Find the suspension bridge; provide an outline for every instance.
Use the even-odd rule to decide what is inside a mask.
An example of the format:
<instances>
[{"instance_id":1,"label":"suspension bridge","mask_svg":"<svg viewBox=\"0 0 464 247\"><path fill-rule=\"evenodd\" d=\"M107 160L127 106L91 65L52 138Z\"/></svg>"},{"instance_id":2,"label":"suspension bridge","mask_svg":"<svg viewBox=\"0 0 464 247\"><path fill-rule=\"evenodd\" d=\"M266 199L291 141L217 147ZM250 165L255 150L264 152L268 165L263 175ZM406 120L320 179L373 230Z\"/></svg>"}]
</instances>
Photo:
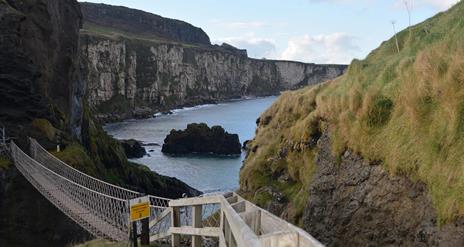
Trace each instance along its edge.
<instances>
[{"instance_id":1,"label":"suspension bridge","mask_svg":"<svg viewBox=\"0 0 464 247\"><path fill-rule=\"evenodd\" d=\"M192 246L197 247L207 243L218 246L256 247L260 246L267 247L319 247L323 245L303 230L277 217L246 200L234 192L229 193L173 200L166 198L148 195L150 211L148 227L149 241L172 246ZM16 167L22 174L41 194L61 211L95 237L117 242L129 242L131 229L129 200L143 196L141 193L123 188L92 177L70 166L58 159L46 150L35 139L30 139L30 156L22 150L11 140L9 145L10 153ZM139 227L131 230L138 233L142 231Z\"/></svg>"}]
</instances>

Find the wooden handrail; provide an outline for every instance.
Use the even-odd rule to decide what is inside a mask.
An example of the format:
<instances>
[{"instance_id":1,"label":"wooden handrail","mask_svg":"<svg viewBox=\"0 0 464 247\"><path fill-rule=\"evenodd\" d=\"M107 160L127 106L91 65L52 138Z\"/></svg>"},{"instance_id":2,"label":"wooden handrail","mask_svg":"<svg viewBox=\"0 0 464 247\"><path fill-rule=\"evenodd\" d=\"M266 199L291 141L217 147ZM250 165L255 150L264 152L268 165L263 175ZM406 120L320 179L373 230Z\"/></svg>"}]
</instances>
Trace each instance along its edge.
<instances>
[{"instance_id":1,"label":"wooden handrail","mask_svg":"<svg viewBox=\"0 0 464 247\"><path fill-rule=\"evenodd\" d=\"M157 222L171 213L172 224L167 235L159 235L163 237L171 235L173 247L179 244L179 235L187 235L192 237L192 247L201 246L201 236L219 238L219 247L233 247L237 246L250 247L288 246L315 247L322 247L323 245L303 230L289 223L261 208L246 200L234 192L230 192L223 195L215 195L191 198L184 198L170 201L168 209L157 218ZM203 206L210 204L220 204L220 227L212 227L202 226L198 218L201 218L201 210ZM191 226L181 226L179 208L183 207L192 207L193 217ZM156 224L155 220L149 224Z\"/></svg>"}]
</instances>

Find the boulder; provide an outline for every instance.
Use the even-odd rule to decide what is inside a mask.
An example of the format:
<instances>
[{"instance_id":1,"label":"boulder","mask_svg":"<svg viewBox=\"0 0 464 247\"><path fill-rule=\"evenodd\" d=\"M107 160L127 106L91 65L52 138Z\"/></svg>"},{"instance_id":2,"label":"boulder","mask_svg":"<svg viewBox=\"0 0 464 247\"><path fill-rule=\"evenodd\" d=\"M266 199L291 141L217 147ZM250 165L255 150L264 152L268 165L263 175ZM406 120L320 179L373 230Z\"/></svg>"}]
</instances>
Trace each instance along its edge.
<instances>
[{"instance_id":1,"label":"boulder","mask_svg":"<svg viewBox=\"0 0 464 247\"><path fill-rule=\"evenodd\" d=\"M127 157L128 158L140 158L147 154L145 149L139 141L132 139L128 139L130 140L120 140L121 146L122 146Z\"/></svg>"},{"instance_id":2,"label":"boulder","mask_svg":"<svg viewBox=\"0 0 464 247\"><path fill-rule=\"evenodd\" d=\"M141 119L150 118L153 114L153 110L147 107L136 107L133 111L132 113L133 117L137 119Z\"/></svg>"},{"instance_id":3,"label":"boulder","mask_svg":"<svg viewBox=\"0 0 464 247\"><path fill-rule=\"evenodd\" d=\"M241 155L241 145L237 134L231 134L227 132L220 126L209 127L204 123L197 124L196 122L188 125L186 130L171 130L170 134L165 139L162 148L162 153L175 154L190 154L194 153L199 154L232 155Z\"/></svg>"}]
</instances>

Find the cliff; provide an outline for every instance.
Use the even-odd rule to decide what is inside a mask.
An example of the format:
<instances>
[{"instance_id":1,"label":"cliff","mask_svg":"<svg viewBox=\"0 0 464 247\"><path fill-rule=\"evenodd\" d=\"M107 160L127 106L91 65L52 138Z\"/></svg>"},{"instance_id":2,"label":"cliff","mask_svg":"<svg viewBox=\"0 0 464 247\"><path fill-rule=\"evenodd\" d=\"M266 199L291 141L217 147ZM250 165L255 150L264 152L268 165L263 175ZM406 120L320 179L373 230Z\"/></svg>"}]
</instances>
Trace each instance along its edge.
<instances>
[{"instance_id":1,"label":"cliff","mask_svg":"<svg viewBox=\"0 0 464 247\"><path fill-rule=\"evenodd\" d=\"M451 9L397 34L400 51L397 51L395 38L390 39L369 54L366 59L353 61L344 75L326 83L284 94L259 118L256 136L248 145L249 151L240 173L240 190L243 195L280 216L298 224L328 246L462 246L464 242L464 182L462 178L464 157L462 150L464 123L463 119L464 93L463 51L464 33L464 3L459 3Z\"/></svg>"},{"instance_id":2,"label":"cliff","mask_svg":"<svg viewBox=\"0 0 464 247\"><path fill-rule=\"evenodd\" d=\"M86 19L88 9L102 6L88 3L83 5L84 27L81 33L81 45L82 63L85 69L85 79L88 83L87 93L92 107L103 120L111 121L140 116L139 112L144 112L148 117L154 112L182 106L194 105L247 96L262 96L279 94L282 90L294 89L332 79L342 74L347 67L343 65L320 65L286 61L262 60L248 58L245 51L226 44L222 46L184 42L174 39L168 41L136 32L145 24L135 23L125 15L118 15L120 7L105 6L105 14L119 19L113 23L125 23L121 28L106 24L103 17L94 14L90 21ZM123 8L126 12L134 15L140 11ZM129 27L137 34L129 34L124 31L125 27ZM98 20L101 26L97 27L90 25ZM165 18L167 23L176 21ZM151 29L158 29L156 25Z\"/></svg>"},{"instance_id":3,"label":"cliff","mask_svg":"<svg viewBox=\"0 0 464 247\"><path fill-rule=\"evenodd\" d=\"M114 6L103 4L96 4L84 2L80 4L83 15L85 21L84 28L116 29L132 36L136 36L155 39L197 44L210 45L210 40L207 34L201 28L195 27L188 23L178 20L166 18L139 10L136 10L121 6Z\"/></svg>"},{"instance_id":4,"label":"cliff","mask_svg":"<svg viewBox=\"0 0 464 247\"><path fill-rule=\"evenodd\" d=\"M45 147L52 149L60 142L64 150L58 154L59 158L69 163L75 167L103 180L147 193L172 197L180 197L184 192L193 195L199 193L177 179L164 177L152 172L146 167L128 162L119 143L108 136L99 125L94 122L84 95L85 91L84 81L80 79L79 52L79 30L81 26L81 13L78 3L74 0L40 0L8 1L0 0L0 123L5 125L8 136L13 137L24 150L28 149L27 136L35 137ZM86 232L46 200L27 182L6 157L0 156L0 246L63 246L91 238Z\"/></svg>"}]
</instances>

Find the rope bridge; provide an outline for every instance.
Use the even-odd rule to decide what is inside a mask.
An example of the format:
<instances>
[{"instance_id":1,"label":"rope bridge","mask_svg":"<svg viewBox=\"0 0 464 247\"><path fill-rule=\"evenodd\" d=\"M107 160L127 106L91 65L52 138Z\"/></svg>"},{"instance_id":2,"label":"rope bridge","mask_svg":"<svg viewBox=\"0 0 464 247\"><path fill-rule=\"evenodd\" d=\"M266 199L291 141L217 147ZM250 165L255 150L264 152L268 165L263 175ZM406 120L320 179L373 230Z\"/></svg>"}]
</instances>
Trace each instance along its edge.
<instances>
[{"instance_id":1,"label":"rope bridge","mask_svg":"<svg viewBox=\"0 0 464 247\"><path fill-rule=\"evenodd\" d=\"M62 162L39 145L36 140L30 138L31 157L26 154L13 142L11 142L11 154L17 168L30 183L45 197L64 213L94 236L115 241L125 241L129 240L129 224L128 220L129 210L128 200L142 196L139 192L129 190L103 181L87 175ZM150 196L150 205L153 219L168 206L169 199L160 197Z\"/></svg>"},{"instance_id":2,"label":"rope bridge","mask_svg":"<svg viewBox=\"0 0 464 247\"><path fill-rule=\"evenodd\" d=\"M199 247L206 242L208 246L216 245L222 247L230 246L249 247L293 246L318 247L324 246L314 239L311 235L247 201L235 193L223 194L173 200L149 195L151 213L149 223L149 241L169 244L175 247L189 245ZM123 188L97 179L79 171L58 159L47 151L35 139L30 139L30 156L25 153L12 141L10 142L11 156L17 168L30 183L46 198L70 218L96 237L115 241L126 242L130 240L129 200L143 196L141 193Z\"/></svg>"}]
</instances>

